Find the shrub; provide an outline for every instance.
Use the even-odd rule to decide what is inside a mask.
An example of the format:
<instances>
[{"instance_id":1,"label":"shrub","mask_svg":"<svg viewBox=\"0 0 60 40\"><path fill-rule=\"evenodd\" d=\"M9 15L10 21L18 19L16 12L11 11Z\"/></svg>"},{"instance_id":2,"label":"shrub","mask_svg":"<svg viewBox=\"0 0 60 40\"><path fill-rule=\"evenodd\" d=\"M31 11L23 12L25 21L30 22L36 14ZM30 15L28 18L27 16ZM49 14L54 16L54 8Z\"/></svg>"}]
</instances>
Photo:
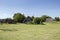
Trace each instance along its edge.
<instances>
[{"instance_id":1,"label":"shrub","mask_svg":"<svg viewBox=\"0 0 60 40\"><path fill-rule=\"evenodd\" d=\"M60 21L60 18L59 17L55 17L55 21Z\"/></svg>"},{"instance_id":2,"label":"shrub","mask_svg":"<svg viewBox=\"0 0 60 40\"><path fill-rule=\"evenodd\" d=\"M34 18L33 21L34 24L40 24L41 19L37 17L38 18Z\"/></svg>"}]
</instances>

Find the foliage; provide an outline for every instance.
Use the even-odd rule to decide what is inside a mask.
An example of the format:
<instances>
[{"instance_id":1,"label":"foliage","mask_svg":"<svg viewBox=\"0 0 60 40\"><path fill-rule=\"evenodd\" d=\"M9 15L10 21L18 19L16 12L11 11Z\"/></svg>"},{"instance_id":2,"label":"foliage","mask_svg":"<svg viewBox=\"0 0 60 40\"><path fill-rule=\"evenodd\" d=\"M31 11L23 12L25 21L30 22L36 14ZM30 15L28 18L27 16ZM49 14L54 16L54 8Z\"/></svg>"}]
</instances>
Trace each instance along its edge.
<instances>
[{"instance_id":1,"label":"foliage","mask_svg":"<svg viewBox=\"0 0 60 40\"><path fill-rule=\"evenodd\" d=\"M51 18L51 17L46 15L42 15L40 18L44 23L46 20L46 18Z\"/></svg>"},{"instance_id":2,"label":"foliage","mask_svg":"<svg viewBox=\"0 0 60 40\"><path fill-rule=\"evenodd\" d=\"M31 17L31 18L33 22L34 16Z\"/></svg>"},{"instance_id":3,"label":"foliage","mask_svg":"<svg viewBox=\"0 0 60 40\"><path fill-rule=\"evenodd\" d=\"M41 19L37 17L35 19L34 17L33 23L36 24L40 24Z\"/></svg>"},{"instance_id":4,"label":"foliage","mask_svg":"<svg viewBox=\"0 0 60 40\"><path fill-rule=\"evenodd\" d=\"M14 21L22 23L25 18L25 16L23 14L19 13L15 13L13 17Z\"/></svg>"},{"instance_id":5,"label":"foliage","mask_svg":"<svg viewBox=\"0 0 60 40\"><path fill-rule=\"evenodd\" d=\"M13 19L9 18L5 18L7 19L1 19L0 21L1 25L3 23L13 24L17 24L16 23Z\"/></svg>"},{"instance_id":6,"label":"foliage","mask_svg":"<svg viewBox=\"0 0 60 40\"><path fill-rule=\"evenodd\" d=\"M55 21L60 21L60 18L59 17L55 17Z\"/></svg>"}]
</instances>

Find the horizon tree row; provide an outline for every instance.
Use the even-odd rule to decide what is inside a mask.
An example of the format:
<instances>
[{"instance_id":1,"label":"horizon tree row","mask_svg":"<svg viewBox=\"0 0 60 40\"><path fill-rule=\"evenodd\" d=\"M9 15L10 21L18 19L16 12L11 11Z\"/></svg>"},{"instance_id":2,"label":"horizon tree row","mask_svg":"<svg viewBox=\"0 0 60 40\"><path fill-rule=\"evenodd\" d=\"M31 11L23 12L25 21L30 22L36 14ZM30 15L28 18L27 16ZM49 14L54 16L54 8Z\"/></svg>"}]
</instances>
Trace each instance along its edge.
<instances>
[{"instance_id":1,"label":"horizon tree row","mask_svg":"<svg viewBox=\"0 0 60 40\"><path fill-rule=\"evenodd\" d=\"M4 19L0 19L0 23L25 23L29 24L27 23L32 24L43 24L43 22L46 22L47 17L49 22L50 20L51 22L51 18L53 21L60 21L60 18L59 17L55 17L54 19L51 17L47 15L42 15L41 17L37 17L31 16L33 17L27 16L27 18L24 14L20 13L16 13L13 15L13 19L9 18Z\"/></svg>"},{"instance_id":2,"label":"horizon tree row","mask_svg":"<svg viewBox=\"0 0 60 40\"><path fill-rule=\"evenodd\" d=\"M59 17L55 17L54 19L51 17L47 15L42 15L41 17L37 17L31 16L33 17L27 16L27 17L23 14L19 13L15 13L13 17L13 20L16 22L23 23L27 23L38 24L42 24L44 21L45 23L47 18L51 18L55 21L60 21L60 18Z\"/></svg>"}]
</instances>

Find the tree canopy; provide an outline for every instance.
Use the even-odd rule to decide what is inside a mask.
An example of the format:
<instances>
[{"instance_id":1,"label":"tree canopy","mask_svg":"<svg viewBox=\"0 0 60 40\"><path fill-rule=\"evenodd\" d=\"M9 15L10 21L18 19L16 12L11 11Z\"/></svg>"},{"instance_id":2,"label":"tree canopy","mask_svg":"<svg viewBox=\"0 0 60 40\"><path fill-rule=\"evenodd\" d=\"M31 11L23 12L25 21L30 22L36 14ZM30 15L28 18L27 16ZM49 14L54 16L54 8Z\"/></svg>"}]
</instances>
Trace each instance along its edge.
<instances>
[{"instance_id":1,"label":"tree canopy","mask_svg":"<svg viewBox=\"0 0 60 40\"><path fill-rule=\"evenodd\" d=\"M55 21L60 21L60 18L59 17L55 17Z\"/></svg>"},{"instance_id":2,"label":"tree canopy","mask_svg":"<svg viewBox=\"0 0 60 40\"><path fill-rule=\"evenodd\" d=\"M13 17L14 21L22 23L25 18L25 16L23 14L19 13L15 13Z\"/></svg>"},{"instance_id":3,"label":"tree canopy","mask_svg":"<svg viewBox=\"0 0 60 40\"><path fill-rule=\"evenodd\" d=\"M46 15L42 15L40 18L44 23L46 20L46 18L51 18L51 17Z\"/></svg>"}]
</instances>

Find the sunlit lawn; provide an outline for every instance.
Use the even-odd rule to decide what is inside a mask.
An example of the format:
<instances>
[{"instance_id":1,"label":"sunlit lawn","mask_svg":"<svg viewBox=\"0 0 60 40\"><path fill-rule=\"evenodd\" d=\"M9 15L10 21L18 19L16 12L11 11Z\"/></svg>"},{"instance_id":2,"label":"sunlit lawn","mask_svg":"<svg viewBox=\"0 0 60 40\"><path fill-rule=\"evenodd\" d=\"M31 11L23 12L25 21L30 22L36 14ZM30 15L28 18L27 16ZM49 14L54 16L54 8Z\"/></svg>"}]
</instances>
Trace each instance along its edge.
<instances>
[{"instance_id":1,"label":"sunlit lawn","mask_svg":"<svg viewBox=\"0 0 60 40\"><path fill-rule=\"evenodd\" d=\"M4 24L0 25L0 40L60 40L60 23L44 23L47 25L38 25L24 24Z\"/></svg>"}]
</instances>

